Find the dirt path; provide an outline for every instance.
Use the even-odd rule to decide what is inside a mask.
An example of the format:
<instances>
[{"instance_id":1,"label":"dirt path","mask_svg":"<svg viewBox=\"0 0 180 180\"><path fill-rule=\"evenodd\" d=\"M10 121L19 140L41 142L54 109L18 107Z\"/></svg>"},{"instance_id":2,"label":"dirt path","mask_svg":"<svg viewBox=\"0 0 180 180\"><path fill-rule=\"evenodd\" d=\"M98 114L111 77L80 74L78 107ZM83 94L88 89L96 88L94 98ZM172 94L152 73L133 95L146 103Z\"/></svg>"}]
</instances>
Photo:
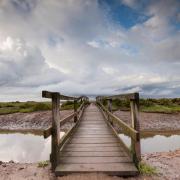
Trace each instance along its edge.
<instances>
[{"instance_id":1,"label":"dirt path","mask_svg":"<svg viewBox=\"0 0 180 180\"><path fill-rule=\"evenodd\" d=\"M24 163L15 163L11 162L7 163L0 162L0 179L3 180L52 180L56 179L63 180L120 180L124 179L119 177L113 176L108 176L104 174L80 174L64 176L59 178L55 178L55 176L51 173L50 166L49 164L47 167L41 168L43 167L39 168L37 163L30 164ZM166 180L179 180L180 178L180 173L179 169L180 165L180 149L172 152L160 153L147 154L143 155L143 161L156 167L158 171L158 175L154 176L143 176L141 175L137 177L133 178L127 178L125 179L132 180L161 180L165 179Z\"/></svg>"},{"instance_id":2,"label":"dirt path","mask_svg":"<svg viewBox=\"0 0 180 180\"><path fill-rule=\"evenodd\" d=\"M155 113L148 113L140 112L139 116L140 118L140 127L142 131L156 131L173 130L180 130L180 113L174 114ZM131 116L129 111L115 111L114 114L125 122L129 124L131 124Z\"/></svg>"}]
</instances>

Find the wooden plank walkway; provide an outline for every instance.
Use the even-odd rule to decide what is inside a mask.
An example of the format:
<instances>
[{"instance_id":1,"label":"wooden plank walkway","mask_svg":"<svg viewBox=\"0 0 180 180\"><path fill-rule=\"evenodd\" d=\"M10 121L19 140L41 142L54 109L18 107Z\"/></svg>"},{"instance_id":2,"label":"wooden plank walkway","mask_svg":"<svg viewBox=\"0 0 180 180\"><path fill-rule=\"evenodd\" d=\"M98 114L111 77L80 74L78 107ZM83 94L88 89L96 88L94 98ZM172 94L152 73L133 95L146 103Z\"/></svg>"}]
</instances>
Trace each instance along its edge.
<instances>
[{"instance_id":1,"label":"wooden plank walkway","mask_svg":"<svg viewBox=\"0 0 180 180\"><path fill-rule=\"evenodd\" d=\"M138 174L138 171L134 164L132 160L125 151L121 145L117 137L113 134L112 130L105 120L99 109L96 105L92 104L86 108L83 115L82 119L77 128L73 134L64 146L60 151L59 158L59 165L56 167L55 172L56 175L65 175L71 173L80 173L95 172L99 172L106 173L110 175L129 176L133 176Z\"/></svg>"}]
</instances>

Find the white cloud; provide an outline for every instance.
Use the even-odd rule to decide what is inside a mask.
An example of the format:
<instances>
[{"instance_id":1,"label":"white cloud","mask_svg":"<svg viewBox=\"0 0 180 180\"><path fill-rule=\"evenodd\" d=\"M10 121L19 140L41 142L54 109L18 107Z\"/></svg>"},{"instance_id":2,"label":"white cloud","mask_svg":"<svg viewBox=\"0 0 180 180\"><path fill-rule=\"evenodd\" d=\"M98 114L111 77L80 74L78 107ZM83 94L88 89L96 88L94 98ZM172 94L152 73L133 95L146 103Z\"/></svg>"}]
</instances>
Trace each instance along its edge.
<instances>
[{"instance_id":1,"label":"white cloud","mask_svg":"<svg viewBox=\"0 0 180 180\"><path fill-rule=\"evenodd\" d=\"M29 87L38 86L54 83L60 82L62 79L62 73L61 73L57 70L49 67L41 53L39 49L32 47L28 45L23 41L19 39L14 39L8 36L5 40L0 43L0 70L1 68L0 75L0 85L16 87L16 86L20 86L24 87L29 86Z\"/></svg>"},{"instance_id":2,"label":"white cloud","mask_svg":"<svg viewBox=\"0 0 180 180\"><path fill-rule=\"evenodd\" d=\"M161 1L151 3L146 10L150 18L142 24L137 24L128 31L116 25L108 20L105 10L100 8L97 0L74 0L50 1L46 0L42 1L26 1L21 5L18 0L15 1L5 0L1 2L0 13L0 68L1 100L3 95L9 93L19 97L18 92L29 94L40 94L41 89L46 89L71 94L91 94L127 92L134 90L139 90L143 93L151 92L156 94L157 90L153 92L150 88L154 88L154 84L166 83L167 89L171 83L177 88L180 78L179 65L180 55L179 51L180 42L179 33L173 29L170 23L170 18L176 14L176 0L172 3ZM136 1L124 1L122 2L131 7L135 5ZM167 17L163 14L169 9ZM159 89L163 86L157 86L155 88ZM170 91L177 94L177 90Z\"/></svg>"}]
</instances>

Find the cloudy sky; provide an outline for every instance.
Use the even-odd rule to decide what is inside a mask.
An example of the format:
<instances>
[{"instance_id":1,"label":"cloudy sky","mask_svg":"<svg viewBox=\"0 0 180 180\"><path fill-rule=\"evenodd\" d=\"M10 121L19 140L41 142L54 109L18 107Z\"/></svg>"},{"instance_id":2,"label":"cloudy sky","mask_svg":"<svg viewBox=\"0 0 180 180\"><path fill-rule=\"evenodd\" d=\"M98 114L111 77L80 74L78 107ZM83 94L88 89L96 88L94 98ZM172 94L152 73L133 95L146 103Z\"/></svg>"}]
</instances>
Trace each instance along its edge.
<instances>
[{"instance_id":1,"label":"cloudy sky","mask_svg":"<svg viewBox=\"0 0 180 180\"><path fill-rule=\"evenodd\" d=\"M68 0L0 0L0 101L27 100L34 100L41 99L41 91L44 89L52 91L58 91L64 94L75 95L82 95L115 94L139 91L142 96L155 97L179 97L180 93L180 1L176 0Z\"/></svg>"}]
</instances>

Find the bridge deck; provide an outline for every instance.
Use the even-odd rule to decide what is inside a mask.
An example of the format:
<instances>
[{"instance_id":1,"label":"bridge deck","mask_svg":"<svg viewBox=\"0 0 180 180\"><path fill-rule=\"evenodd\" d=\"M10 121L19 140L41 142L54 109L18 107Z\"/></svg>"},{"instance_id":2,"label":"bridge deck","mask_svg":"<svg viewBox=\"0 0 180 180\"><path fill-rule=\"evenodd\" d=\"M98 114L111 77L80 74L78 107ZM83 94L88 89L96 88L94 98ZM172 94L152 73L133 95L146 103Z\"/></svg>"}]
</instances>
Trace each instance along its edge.
<instances>
[{"instance_id":1,"label":"bridge deck","mask_svg":"<svg viewBox=\"0 0 180 180\"><path fill-rule=\"evenodd\" d=\"M97 106L92 104L86 108L83 116L81 121L79 125L73 134L65 145L60 152L59 165L57 166L55 171L56 175L63 175L71 173L100 172L110 174L110 175L129 176L137 175L138 171L135 166L131 158L127 154L121 145L117 137L113 133L111 129L104 119L104 118Z\"/></svg>"}]
</instances>

